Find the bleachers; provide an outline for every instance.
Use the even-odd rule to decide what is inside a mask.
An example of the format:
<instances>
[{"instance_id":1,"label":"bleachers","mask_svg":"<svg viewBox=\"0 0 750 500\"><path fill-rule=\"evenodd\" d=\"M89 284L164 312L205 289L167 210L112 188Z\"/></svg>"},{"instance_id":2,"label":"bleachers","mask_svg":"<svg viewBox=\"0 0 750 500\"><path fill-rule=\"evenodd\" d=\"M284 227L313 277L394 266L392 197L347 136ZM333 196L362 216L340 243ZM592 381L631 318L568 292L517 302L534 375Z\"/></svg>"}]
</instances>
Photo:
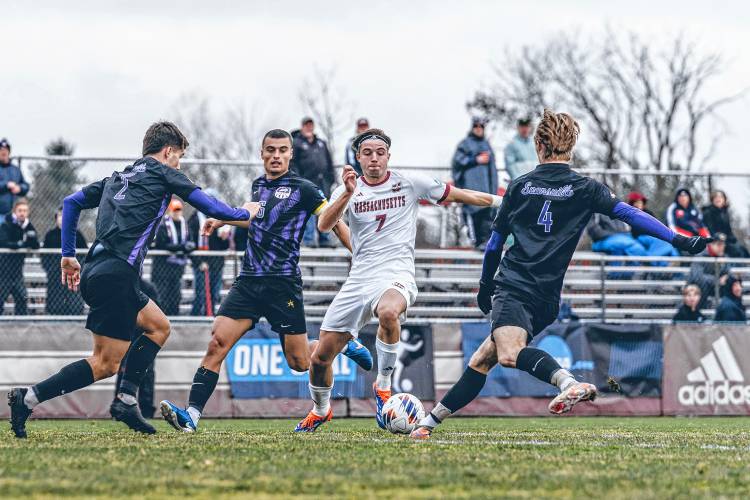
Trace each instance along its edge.
<instances>
[{"instance_id":1,"label":"bleachers","mask_svg":"<svg viewBox=\"0 0 750 500\"><path fill-rule=\"evenodd\" d=\"M624 322L665 321L671 319L681 298L680 291L688 276L692 258L643 258L629 266L621 265L626 258L607 257L591 252L577 252L567 272L563 292L563 299L570 302L575 313L583 319ZM472 250L421 249L416 251L416 276L420 292L416 303L409 309L409 319L432 322L478 320L483 316L474 303L481 269L482 254ZM347 276L349 268L348 252L342 249L303 249L300 263L305 291L306 312L310 320L320 320L332 299ZM27 256L24 273L29 299L29 315L43 315L46 297L46 277L38 252ZM222 296L226 294L240 268L240 255L230 254L225 256ZM189 314L194 294L192 287L193 275L192 268L188 264L183 277L183 290L180 310L182 315ZM750 279L750 260L729 260L735 273L746 279ZM151 258L144 264L144 277L151 279ZM13 302L5 302L4 315L13 314ZM655 266L649 265L649 261L663 262L668 261L667 265ZM705 313L710 317L714 311L709 310ZM152 250L150 257L160 253Z\"/></svg>"}]
</instances>

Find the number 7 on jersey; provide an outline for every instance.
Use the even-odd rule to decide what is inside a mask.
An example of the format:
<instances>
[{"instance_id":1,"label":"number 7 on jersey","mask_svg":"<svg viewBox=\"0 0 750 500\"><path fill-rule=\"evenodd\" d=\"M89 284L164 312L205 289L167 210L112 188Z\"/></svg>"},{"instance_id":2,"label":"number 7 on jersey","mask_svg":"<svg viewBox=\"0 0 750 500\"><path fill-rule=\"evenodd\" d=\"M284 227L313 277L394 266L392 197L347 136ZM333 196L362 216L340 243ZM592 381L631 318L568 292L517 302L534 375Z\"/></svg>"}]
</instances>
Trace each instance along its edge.
<instances>
[{"instance_id":1,"label":"number 7 on jersey","mask_svg":"<svg viewBox=\"0 0 750 500\"><path fill-rule=\"evenodd\" d=\"M541 211L538 220L536 224L544 226L545 233L550 233L553 222L551 210L550 212L549 209L551 202L550 200L545 200L544 204Z\"/></svg>"}]
</instances>

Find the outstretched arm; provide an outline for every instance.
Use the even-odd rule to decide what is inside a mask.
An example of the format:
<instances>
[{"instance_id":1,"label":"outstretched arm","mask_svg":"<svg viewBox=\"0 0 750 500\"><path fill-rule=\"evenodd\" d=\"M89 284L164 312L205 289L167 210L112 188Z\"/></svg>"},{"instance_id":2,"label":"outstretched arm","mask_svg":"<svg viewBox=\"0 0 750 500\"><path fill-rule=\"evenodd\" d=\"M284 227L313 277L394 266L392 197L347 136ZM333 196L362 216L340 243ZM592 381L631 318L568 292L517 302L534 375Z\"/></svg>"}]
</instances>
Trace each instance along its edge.
<instances>
[{"instance_id":1,"label":"outstretched arm","mask_svg":"<svg viewBox=\"0 0 750 500\"><path fill-rule=\"evenodd\" d=\"M204 193L201 189L197 188L190 193L186 200L190 204L197 209L210 217L225 221L248 220L251 214L248 202L241 208L234 208L219 200Z\"/></svg>"},{"instance_id":2,"label":"outstretched arm","mask_svg":"<svg viewBox=\"0 0 750 500\"><path fill-rule=\"evenodd\" d=\"M502 197L495 195L466 189L462 189L451 186L443 201L450 202L456 202L469 205L484 207L499 207L502 202Z\"/></svg>"},{"instance_id":3,"label":"outstretched arm","mask_svg":"<svg viewBox=\"0 0 750 500\"><path fill-rule=\"evenodd\" d=\"M491 309L491 302L494 291L494 278L501 260L503 247L506 237L493 230L490 238L487 244L483 261L482 272L480 283L480 288L477 297L477 303L484 314L487 314Z\"/></svg>"},{"instance_id":4,"label":"outstretched arm","mask_svg":"<svg viewBox=\"0 0 750 500\"><path fill-rule=\"evenodd\" d=\"M675 232L650 215L623 202L618 202L615 206L612 212L612 216L617 219L625 222L644 233L670 243L677 248L693 255L701 252L712 239L700 236L688 237Z\"/></svg>"},{"instance_id":5,"label":"outstretched arm","mask_svg":"<svg viewBox=\"0 0 750 500\"><path fill-rule=\"evenodd\" d=\"M345 165L343 169L342 176L343 192L337 197L333 195L334 200L327 206L323 212L318 215L318 231L325 232L331 231L343 215L356 188L357 175L352 166Z\"/></svg>"}]
</instances>

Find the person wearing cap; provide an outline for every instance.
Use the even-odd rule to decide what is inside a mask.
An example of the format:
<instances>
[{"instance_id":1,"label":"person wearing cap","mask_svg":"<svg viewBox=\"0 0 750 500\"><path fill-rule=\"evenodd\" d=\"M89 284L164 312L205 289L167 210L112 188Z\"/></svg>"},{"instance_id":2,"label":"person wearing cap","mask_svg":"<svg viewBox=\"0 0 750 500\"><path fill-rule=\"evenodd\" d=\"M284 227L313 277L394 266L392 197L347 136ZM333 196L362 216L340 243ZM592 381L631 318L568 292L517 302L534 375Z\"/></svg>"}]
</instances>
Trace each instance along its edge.
<instances>
[{"instance_id":1,"label":"person wearing cap","mask_svg":"<svg viewBox=\"0 0 750 500\"><path fill-rule=\"evenodd\" d=\"M726 282L731 271L730 266L726 263L722 263L717 266L716 263L709 260L696 260L691 265L690 272L687 278L687 283L692 283L698 285L701 290L701 300L698 308L703 309L716 304L715 298L717 298L717 286L722 287ZM707 245L706 249L695 257L708 258L720 258L725 256L726 246L726 236L722 233L716 233L713 237L713 241Z\"/></svg>"},{"instance_id":2,"label":"person wearing cap","mask_svg":"<svg viewBox=\"0 0 750 500\"><path fill-rule=\"evenodd\" d=\"M647 256L662 256L675 257L679 256L679 252L669 243L644 233L635 227L631 227L631 235L645 248ZM628 194L627 199L628 204L654 217L656 216L646 207L648 200L641 192L633 191ZM666 266L668 262L652 262L651 265L662 266Z\"/></svg>"},{"instance_id":3,"label":"person wearing cap","mask_svg":"<svg viewBox=\"0 0 750 500\"><path fill-rule=\"evenodd\" d=\"M536 150L532 135L533 130L532 123L530 118L520 118L517 123L517 133L505 148L504 155L505 168L511 180L517 179L516 178L529 172L535 168L538 162Z\"/></svg>"},{"instance_id":4,"label":"person wearing cap","mask_svg":"<svg viewBox=\"0 0 750 500\"><path fill-rule=\"evenodd\" d=\"M178 315L181 298L182 278L187 261L187 255L195 249L196 245L188 237L188 227L183 215L183 205L181 201L174 199L170 202L167 213L158 229L152 248L171 252L171 255L161 255L153 257L152 266L152 281L157 288L161 306L165 314L169 316Z\"/></svg>"},{"instance_id":5,"label":"person wearing cap","mask_svg":"<svg viewBox=\"0 0 750 500\"><path fill-rule=\"evenodd\" d=\"M700 211L694 206L691 192L685 188L681 188L677 190L674 201L668 208L666 217L668 227L677 233L687 237L700 236L705 237L709 237L710 233L708 229L705 225Z\"/></svg>"},{"instance_id":6,"label":"person wearing cap","mask_svg":"<svg viewBox=\"0 0 750 500\"><path fill-rule=\"evenodd\" d=\"M11 146L7 139L3 138L0 141L0 217L7 215L12 211L16 198L25 196L29 190L29 185L25 180L19 167L10 162Z\"/></svg>"},{"instance_id":7,"label":"person wearing cap","mask_svg":"<svg viewBox=\"0 0 750 500\"><path fill-rule=\"evenodd\" d=\"M9 252L0 253L0 306L4 303L8 295L12 295L14 302L14 311L16 316L27 315L27 290L24 282L23 269L27 249L35 250L40 247L36 230L29 220L29 205L25 199L18 199L15 204L11 213L6 215L0 225L0 248L9 249Z\"/></svg>"},{"instance_id":8,"label":"person wearing cap","mask_svg":"<svg viewBox=\"0 0 750 500\"><path fill-rule=\"evenodd\" d=\"M498 179L494 151L485 136L485 121L480 118L472 118L471 129L467 135L458 145L452 160L452 176L456 187L497 195ZM494 209L490 207L483 207L464 205L462 211L471 238L476 248L483 249L490 236Z\"/></svg>"},{"instance_id":9,"label":"person wearing cap","mask_svg":"<svg viewBox=\"0 0 750 500\"><path fill-rule=\"evenodd\" d=\"M300 176L313 182L321 191L325 197L329 197L335 180L334 166L327 143L322 139L318 138L314 131L314 120L310 117L304 117L301 122L300 130L292 132L293 144L293 154L290 166L290 170ZM331 246L329 234L317 231L317 216L312 216L305 229L303 240L304 246L317 246L326 247ZM315 238L317 232L317 244Z\"/></svg>"},{"instance_id":10,"label":"person wearing cap","mask_svg":"<svg viewBox=\"0 0 750 500\"><path fill-rule=\"evenodd\" d=\"M363 117L358 119L356 123L356 131L354 136L347 141L345 152L345 163L353 167L359 177L363 174L361 166L356 156L356 152L353 150L352 145L356 137L363 133L370 128L368 119Z\"/></svg>"}]
</instances>

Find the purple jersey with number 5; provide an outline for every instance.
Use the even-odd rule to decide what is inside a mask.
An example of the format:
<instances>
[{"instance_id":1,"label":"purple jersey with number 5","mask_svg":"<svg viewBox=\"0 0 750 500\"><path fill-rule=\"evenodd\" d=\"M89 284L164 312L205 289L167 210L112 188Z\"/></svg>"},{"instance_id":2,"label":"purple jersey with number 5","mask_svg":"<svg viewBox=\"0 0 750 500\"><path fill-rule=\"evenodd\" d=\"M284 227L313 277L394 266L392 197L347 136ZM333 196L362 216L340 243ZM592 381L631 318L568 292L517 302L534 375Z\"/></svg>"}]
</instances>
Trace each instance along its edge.
<instances>
[{"instance_id":1,"label":"purple jersey with number 5","mask_svg":"<svg viewBox=\"0 0 750 500\"><path fill-rule=\"evenodd\" d=\"M500 288L519 291L537 300L554 303L559 302L564 276L581 235L593 213L600 213L610 216L618 201L614 194L604 185L592 179L573 172L567 164L557 163L546 163L538 166L532 171L514 180L509 185L493 227L494 231L506 237L513 233L515 242L502 259L498 273L495 279Z\"/></svg>"}]
</instances>

